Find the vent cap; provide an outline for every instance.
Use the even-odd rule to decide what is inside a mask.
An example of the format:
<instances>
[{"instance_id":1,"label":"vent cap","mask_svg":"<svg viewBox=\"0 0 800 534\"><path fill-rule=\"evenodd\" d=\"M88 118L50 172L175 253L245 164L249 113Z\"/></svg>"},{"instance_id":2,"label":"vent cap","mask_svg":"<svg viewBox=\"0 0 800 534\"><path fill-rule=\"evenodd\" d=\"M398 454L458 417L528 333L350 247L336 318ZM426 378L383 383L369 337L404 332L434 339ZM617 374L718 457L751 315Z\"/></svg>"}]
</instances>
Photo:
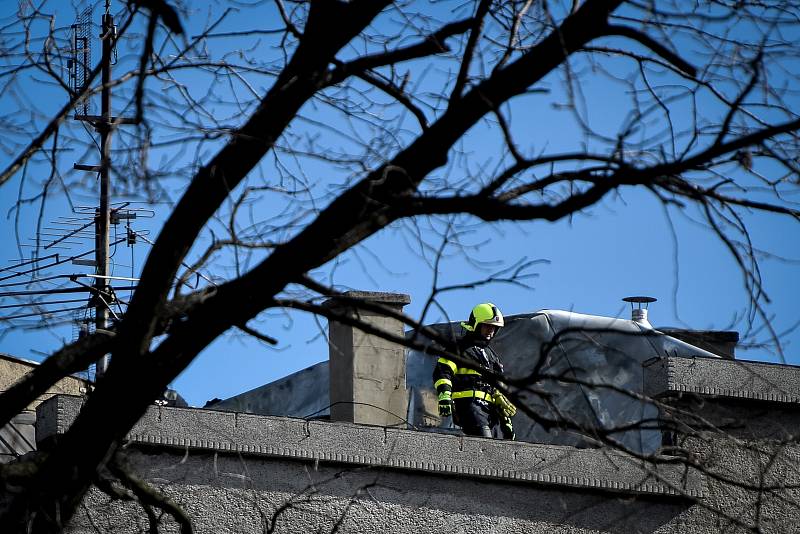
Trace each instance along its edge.
<instances>
[{"instance_id":1,"label":"vent cap","mask_svg":"<svg viewBox=\"0 0 800 534\"><path fill-rule=\"evenodd\" d=\"M631 304L631 320L647 328L652 328L652 326L648 320L648 307L650 303L658 301L656 298L648 296L630 296L622 299L622 300Z\"/></svg>"}]
</instances>

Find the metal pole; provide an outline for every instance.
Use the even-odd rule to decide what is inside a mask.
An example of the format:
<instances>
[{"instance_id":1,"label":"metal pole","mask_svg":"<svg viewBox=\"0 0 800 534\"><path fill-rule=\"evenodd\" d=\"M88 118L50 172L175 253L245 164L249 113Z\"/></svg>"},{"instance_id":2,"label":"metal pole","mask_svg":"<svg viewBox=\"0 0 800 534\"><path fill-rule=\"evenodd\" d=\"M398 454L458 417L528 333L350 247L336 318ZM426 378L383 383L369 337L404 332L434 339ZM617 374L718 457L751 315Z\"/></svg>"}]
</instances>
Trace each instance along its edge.
<instances>
[{"instance_id":1,"label":"metal pole","mask_svg":"<svg viewBox=\"0 0 800 534\"><path fill-rule=\"evenodd\" d=\"M102 68L101 119L97 124L101 139L100 190L100 203L96 218L96 274L101 275L96 279L95 286L101 294L108 294L108 279L103 277L109 276L109 234L110 218L109 195L109 180L112 124L111 103L111 61L114 33L113 16L108 12L109 6L106 1L106 11L102 19ZM96 330L107 330L109 313L108 307L111 303L104 302L97 294L95 299L95 324ZM96 364L96 379L100 379L107 370L109 362L109 355L104 355Z\"/></svg>"}]
</instances>

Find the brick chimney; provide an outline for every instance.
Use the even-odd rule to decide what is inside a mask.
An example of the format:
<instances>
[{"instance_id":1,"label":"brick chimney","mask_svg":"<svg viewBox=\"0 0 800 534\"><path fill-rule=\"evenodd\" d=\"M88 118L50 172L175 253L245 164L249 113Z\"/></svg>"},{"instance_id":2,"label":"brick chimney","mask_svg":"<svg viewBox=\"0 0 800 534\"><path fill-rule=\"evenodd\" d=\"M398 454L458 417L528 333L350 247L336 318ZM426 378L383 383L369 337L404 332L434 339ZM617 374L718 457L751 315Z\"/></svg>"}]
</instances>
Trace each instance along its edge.
<instances>
[{"instance_id":1,"label":"brick chimney","mask_svg":"<svg viewBox=\"0 0 800 534\"><path fill-rule=\"evenodd\" d=\"M405 426L408 407L408 392L406 388L406 359L404 347L337 321L329 321L330 386L331 420L386 426ZM376 328L402 338L404 334L403 322L376 311L364 309L359 302L382 306L392 311L401 313L404 306L410 303L410 296L405 294L376 292L349 291L343 294L344 298L332 298L325 302L326 306L340 313L344 313Z\"/></svg>"}]
</instances>

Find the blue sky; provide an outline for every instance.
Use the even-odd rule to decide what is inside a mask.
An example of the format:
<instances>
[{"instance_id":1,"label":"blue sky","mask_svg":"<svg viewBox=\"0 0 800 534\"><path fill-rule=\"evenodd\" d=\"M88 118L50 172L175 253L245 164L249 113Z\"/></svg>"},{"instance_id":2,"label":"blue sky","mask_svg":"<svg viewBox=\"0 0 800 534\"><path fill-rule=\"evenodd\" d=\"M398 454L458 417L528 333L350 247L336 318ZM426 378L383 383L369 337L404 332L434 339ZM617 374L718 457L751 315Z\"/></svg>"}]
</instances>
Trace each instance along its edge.
<instances>
[{"instance_id":1,"label":"blue sky","mask_svg":"<svg viewBox=\"0 0 800 534\"><path fill-rule=\"evenodd\" d=\"M648 191L627 188L566 221L486 224L471 218L454 218L453 227L471 247L466 251L450 248L440 265L438 287L474 282L521 260L543 260L531 268L530 289L501 283L441 293L423 321L463 320L475 303L494 301L506 315L547 308L610 316L629 316L621 297L644 294L660 299L650 307L651 322L656 326L746 330L748 303L741 272L722 243L706 228L695 222L700 216L693 210L668 209ZM202 406L207 399L230 397L326 359L325 322L304 314L267 311L252 324L280 341L275 349L236 333L227 334L208 347L173 385L193 405ZM402 221L371 238L351 252L314 273L320 280L333 281L337 288L409 293L413 301L405 310L418 319L429 296L434 275L415 238L415 226ZM764 256L760 265L770 303L766 309L778 333L790 328L798 321L797 304L800 299L800 234L787 217L751 213L746 216L753 241L760 248L789 261ZM514 102L511 129L529 153L557 153L595 142L582 137L574 121L552 104L564 101L557 74L543 83L551 92L527 96ZM588 106L588 117L596 127L613 132L624 119L628 95L606 77L590 76L582 86ZM72 327L47 331L7 331L0 341L0 351L37 360L73 337ZM478 126L457 147L471 158L469 163L458 171L481 179L480 163L500 161L503 146L500 135ZM0 188L0 239L4 261L17 258L14 215L7 217L20 189L20 174ZM345 178L319 162L302 158L295 164L320 188L331 187ZM56 88L31 84L37 108L44 115L62 105L64 94ZM136 221L136 228L156 237L160 223L170 213L169 203L152 205L156 217ZM342 117L318 104L306 108L303 113L328 122L337 130L349 130ZM418 226L429 245L438 246L446 220L420 220ZM25 205L20 215L20 227L25 237L33 236L39 205ZM69 206L56 187L44 215L49 221L69 212ZM800 335L796 331L783 340L787 363L800 363ZM130 249L120 247L115 258L115 274L130 276ZM26 110L22 100L0 96L0 112L7 116ZM255 212L281 209L278 196L265 195L251 206ZM739 352L740 357L776 361L778 356L764 348ZM315 133L330 146L347 148L347 141L326 130ZM86 192L72 191L75 203L92 204L91 179ZM141 243L135 247L134 271L142 265L148 247ZM44 170L31 167L23 192L34 192L33 180ZM291 127L298 139L307 139L314 128L302 124ZM205 21L201 9L184 22L191 29ZM277 27L274 11L264 6L264 26ZM261 77L252 84L258 92L268 88L269 77ZM59 10L59 25L69 25L72 15ZM72 162L69 153L59 161L65 173ZM217 267L233 264L230 256L222 256ZM425 82L435 86L437 74L434 68ZM260 171L270 174L272 161L269 157ZM244 22L234 17L229 23L232 28ZM9 154L2 153L0 165L9 162ZM121 47L120 57L125 61L127 50ZM60 273L80 270L72 265ZM369 135L357 127L351 133ZM625 65L610 62L612 70ZM405 118L410 132L414 122ZM768 340L763 331L756 338Z\"/></svg>"}]
</instances>

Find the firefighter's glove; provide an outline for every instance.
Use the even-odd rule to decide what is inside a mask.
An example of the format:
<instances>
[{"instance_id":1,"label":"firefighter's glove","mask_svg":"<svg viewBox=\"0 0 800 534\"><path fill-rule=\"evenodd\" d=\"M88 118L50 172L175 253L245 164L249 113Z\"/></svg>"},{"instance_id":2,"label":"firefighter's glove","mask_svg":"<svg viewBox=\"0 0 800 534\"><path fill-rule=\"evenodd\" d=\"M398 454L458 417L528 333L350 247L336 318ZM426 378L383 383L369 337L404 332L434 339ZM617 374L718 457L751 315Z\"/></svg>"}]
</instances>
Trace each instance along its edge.
<instances>
[{"instance_id":1,"label":"firefighter's glove","mask_svg":"<svg viewBox=\"0 0 800 534\"><path fill-rule=\"evenodd\" d=\"M501 421L501 431L504 439L511 440L515 440L516 437L513 429L513 425L512 421L510 417L503 417Z\"/></svg>"},{"instance_id":2,"label":"firefighter's glove","mask_svg":"<svg viewBox=\"0 0 800 534\"><path fill-rule=\"evenodd\" d=\"M496 391L493 395L493 400L498 409L503 416L508 418L513 417L516 413L517 409L507 398L502 392Z\"/></svg>"},{"instance_id":3,"label":"firefighter's glove","mask_svg":"<svg viewBox=\"0 0 800 534\"><path fill-rule=\"evenodd\" d=\"M443 417L447 417L452 415L452 406L451 391L446 391L439 394L438 409L439 415Z\"/></svg>"}]
</instances>

